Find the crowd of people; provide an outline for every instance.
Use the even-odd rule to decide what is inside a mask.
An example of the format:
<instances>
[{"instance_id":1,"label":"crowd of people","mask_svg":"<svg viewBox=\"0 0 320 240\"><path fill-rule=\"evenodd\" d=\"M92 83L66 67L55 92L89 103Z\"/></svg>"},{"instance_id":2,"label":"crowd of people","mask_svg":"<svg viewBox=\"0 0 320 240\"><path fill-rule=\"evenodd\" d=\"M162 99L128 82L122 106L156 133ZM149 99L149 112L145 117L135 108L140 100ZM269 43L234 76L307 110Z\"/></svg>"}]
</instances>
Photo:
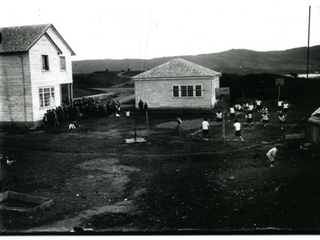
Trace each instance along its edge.
<instances>
[{"instance_id":1,"label":"crowd of people","mask_svg":"<svg viewBox=\"0 0 320 240\"><path fill-rule=\"evenodd\" d=\"M260 120L265 127L268 125L269 121L270 114L268 108L264 106L262 101L258 99L257 99L254 105L252 102L241 104L230 105L229 110L230 116L229 121L233 119L234 121L236 118L235 113L236 109L238 111L244 111L245 113L245 117L247 121L249 129L252 126L254 117L254 109L256 109L256 113L261 114ZM279 100L277 103L277 114L278 114L277 118L278 118L281 129L283 129L285 125L288 111L290 105L287 100L283 101ZM222 120L220 119L219 119L220 122ZM218 117L217 120L218 121Z\"/></svg>"},{"instance_id":2,"label":"crowd of people","mask_svg":"<svg viewBox=\"0 0 320 240\"><path fill-rule=\"evenodd\" d=\"M241 132L242 126L237 117L236 111L241 111L245 112L245 117L248 124L248 128L251 129L252 123L253 125L254 114L262 115L260 120L265 128L268 124L270 115L268 108L264 106L262 101L258 99L254 104L250 102L243 104L238 104L230 105L229 110L229 117L228 121L234 120L234 127L236 139L244 141ZM281 129L283 129L285 125L288 112L290 105L287 101L283 101L279 100L277 103L277 110L278 118ZM275 160L277 153L281 148L281 144L276 144L276 146L269 150L266 155L270 162L270 167L274 167ZM207 118L204 118L201 125L202 132L203 136L202 140L208 141L208 135L211 128ZM221 110L219 110L215 113L216 117L216 125L223 121L224 116ZM177 131L178 135L181 135L181 127L182 121L180 116L177 116Z\"/></svg>"},{"instance_id":3,"label":"crowd of people","mask_svg":"<svg viewBox=\"0 0 320 240\"><path fill-rule=\"evenodd\" d=\"M85 98L83 99L75 100L68 104L64 104L63 106L59 106L55 108L49 109L46 112L43 117L43 121L45 128L51 127L52 126L56 126L61 123L64 122L76 123L80 119L100 118L105 117L112 115L116 116L120 116L121 109L121 105L119 101L111 100L106 101L96 100L92 98ZM77 126L77 124L74 125Z\"/></svg>"}]
</instances>

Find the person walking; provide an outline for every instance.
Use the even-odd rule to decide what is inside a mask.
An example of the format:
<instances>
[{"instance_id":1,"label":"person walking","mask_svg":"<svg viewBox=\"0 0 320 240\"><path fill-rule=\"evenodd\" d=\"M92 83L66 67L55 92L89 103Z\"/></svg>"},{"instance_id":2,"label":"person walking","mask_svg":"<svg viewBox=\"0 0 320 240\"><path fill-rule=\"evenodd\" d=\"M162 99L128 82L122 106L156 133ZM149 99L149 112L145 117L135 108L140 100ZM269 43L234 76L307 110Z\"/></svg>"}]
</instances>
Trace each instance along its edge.
<instances>
[{"instance_id":1,"label":"person walking","mask_svg":"<svg viewBox=\"0 0 320 240\"><path fill-rule=\"evenodd\" d=\"M203 141L204 140L208 141L209 139L207 137L209 133L210 125L208 121L207 122L207 118L204 118L203 122L202 123Z\"/></svg>"},{"instance_id":2,"label":"person walking","mask_svg":"<svg viewBox=\"0 0 320 240\"><path fill-rule=\"evenodd\" d=\"M270 149L266 154L266 155L270 162L270 167L273 168L274 166L278 151L281 149L281 144L276 144L276 146Z\"/></svg>"},{"instance_id":3,"label":"person walking","mask_svg":"<svg viewBox=\"0 0 320 240\"><path fill-rule=\"evenodd\" d=\"M234 124L235 132L235 136L238 138L236 139L240 138L242 142L243 140L244 142L244 140L241 135L241 123L236 119Z\"/></svg>"}]
</instances>

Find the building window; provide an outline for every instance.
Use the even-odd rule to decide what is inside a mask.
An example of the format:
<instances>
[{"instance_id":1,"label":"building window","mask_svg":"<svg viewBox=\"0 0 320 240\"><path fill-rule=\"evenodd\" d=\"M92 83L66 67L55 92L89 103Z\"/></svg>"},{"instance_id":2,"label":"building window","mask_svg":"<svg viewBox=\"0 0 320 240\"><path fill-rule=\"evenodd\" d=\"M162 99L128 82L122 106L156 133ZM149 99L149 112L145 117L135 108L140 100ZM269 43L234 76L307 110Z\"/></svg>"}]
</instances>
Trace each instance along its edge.
<instances>
[{"instance_id":1,"label":"building window","mask_svg":"<svg viewBox=\"0 0 320 240\"><path fill-rule=\"evenodd\" d=\"M202 85L183 85L179 86L175 85L174 87L173 85L173 97L202 97Z\"/></svg>"},{"instance_id":2,"label":"building window","mask_svg":"<svg viewBox=\"0 0 320 240\"><path fill-rule=\"evenodd\" d=\"M54 87L45 87L43 88L39 88L39 95L40 107L43 108L47 107L51 107L55 106L55 100Z\"/></svg>"},{"instance_id":3,"label":"building window","mask_svg":"<svg viewBox=\"0 0 320 240\"><path fill-rule=\"evenodd\" d=\"M173 97L179 97L179 86L173 86Z\"/></svg>"},{"instance_id":4,"label":"building window","mask_svg":"<svg viewBox=\"0 0 320 240\"><path fill-rule=\"evenodd\" d=\"M195 86L188 86L188 97L193 97L194 93L193 95L194 88L193 87Z\"/></svg>"},{"instance_id":5,"label":"building window","mask_svg":"<svg viewBox=\"0 0 320 240\"><path fill-rule=\"evenodd\" d=\"M49 60L48 55L42 55L42 70L46 70L45 71L49 70Z\"/></svg>"},{"instance_id":6,"label":"building window","mask_svg":"<svg viewBox=\"0 0 320 240\"><path fill-rule=\"evenodd\" d=\"M66 70L66 60L64 56L62 57L60 57L60 69L62 70Z\"/></svg>"},{"instance_id":7,"label":"building window","mask_svg":"<svg viewBox=\"0 0 320 240\"><path fill-rule=\"evenodd\" d=\"M187 95L187 86L181 86L181 97L186 97Z\"/></svg>"},{"instance_id":8,"label":"building window","mask_svg":"<svg viewBox=\"0 0 320 240\"><path fill-rule=\"evenodd\" d=\"M201 85L196 85L195 88L195 96L197 97L201 97L202 95L202 89Z\"/></svg>"}]
</instances>

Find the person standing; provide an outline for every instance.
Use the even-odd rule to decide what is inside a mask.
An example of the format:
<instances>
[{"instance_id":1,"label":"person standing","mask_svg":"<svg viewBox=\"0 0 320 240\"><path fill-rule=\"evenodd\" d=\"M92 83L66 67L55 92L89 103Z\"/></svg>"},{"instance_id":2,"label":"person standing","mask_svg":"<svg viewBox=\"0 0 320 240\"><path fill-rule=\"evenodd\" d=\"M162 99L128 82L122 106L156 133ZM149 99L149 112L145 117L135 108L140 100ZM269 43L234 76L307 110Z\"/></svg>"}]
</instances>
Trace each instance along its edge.
<instances>
[{"instance_id":1,"label":"person standing","mask_svg":"<svg viewBox=\"0 0 320 240\"><path fill-rule=\"evenodd\" d=\"M236 118L234 125L235 131L235 135L236 137L241 139L243 142L244 140L241 135L241 124Z\"/></svg>"},{"instance_id":2,"label":"person standing","mask_svg":"<svg viewBox=\"0 0 320 240\"><path fill-rule=\"evenodd\" d=\"M147 112L148 110L148 105L146 101L144 104L144 111Z\"/></svg>"},{"instance_id":3,"label":"person standing","mask_svg":"<svg viewBox=\"0 0 320 240\"><path fill-rule=\"evenodd\" d=\"M251 101L248 105L247 109L248 113L252 113L251 114L253 113L254 106L252 102Z\"/></svg>"},{"instance_id":4,"label":"person standing","mask_svg":"<svg viewBox=\"0 0 320 240\"><path fill-rule=\"evenodd\" d=\"M143 111L143 107L144 105L142 100L140 99L139 103L138 103L141 113Z\"/></svg>"},{"instance_id":5,"label":"person standing","mask_svg":"<svg viewBox=\"0 0 320 240\"><path fill-rule=\"evenodd\" d=\"M281 148L281 144L276 144L276 146L270 149L266 154L266 155L268 158L270 162L270 166L271 168L274 167L276 156L277 158L277 153Z\"/></svg>"},{"instance_id":6,"label":"person standing","mask_svg":"<svg viewBox=\"0 0 320 240\"><path fill-rule=\"evenodd\" d=\"M219 122L223 123L222 122L222 117L223 119L222 113L219 109L218 112L216 114L216 122L218 126Z\"/></svg>"},{"instance_id":7,"label":"person standing","mask_svg":"<svg viewBox=\"0 0 320 240\"><path fill-rule=\"evenodd\" d=\"M248 126L250 129L251 127L251 126L253 123L253 114L249 112L245 115L245 116L247 120Z\"/></svg>"},{"instance_id":8,"label":"person standing","mask_svg":"<svg viewBox=\"0 0 320 240\"><path fill-rule=\"evenodd\" d=\"M261 112L262 108L262 101L259 99L257 99L256 102L256 106L257 112Z\"/></svg>"},{"instance_id":9,"label":"person standing","mask_svg":"<svg viewBox=\"0 0 320 240\"><path fill-rule=\"evenodd\" d=\"M180 117L181 116L177 116L177 120L176 118L177 122L177 129L176 127L177 133L180 137L181 135L181 129L182 121Z\"/></svg>"},{"instance_id":10,"label":"person standing","mask_svg":"<svg viewBox=\"0 0 320 240\"><path fill-rule=\"evenodd\" d=\"M277 103L277 111L279 114L282 110L282 108L283 106L282 107L283 104L283 103L280 99Z\"/></svg>"},{"instance_id":11,"label":"person standing","mask_svg":"<svg viewBox=\"0 0 320 240\"><path fill-rule=\"evenodd\" d=\"M228 120L229 122L231 118L232 119L236 118L235 117L235 109L233 105L230 105L229 109L230 115L230 119Z\"/></svg>"},{"instance_id":12,"label":"person standing","mask_svg":"<svg viewBox=\"0 0 320 240\"><path fill-rule=\"evenodd\" d=\"M285 124L286 118L286 116L282 113L280 113L278 117L280 123L281 129L283 129Z\"/></svg>"},{"instance_id":13,"label":"person standing","mask_svg":"<svg viewBox=\"0 0 320 240\"><path fill-rule=\"evenodd\" d=\"M282 107L283 107L282 110L283 113L286 117L287 115L288 109L290 105L289 104L286 100L285 100Z\"/></svg>"},{"instance_id":14,"label":"person standing","mask_svg":"<svg viewBox=\"0 0 320 240\"><path fill-rule=\"evenodd\" d=\"M204 119L202 123L203 141L204 140L208 141L209 139L207 137L209 133L210 126L208 120L207 122L207 118L204 118Z\"/></svg>"},{"instance_id":15,"label":"person standing","mask_svg":"<svg viewBox=\"0 0 320 240\"><path fill-rule=\"evenodd\" d=\"M268 123L269 118L269 114L266 112L262 114L262 120L261 121L263 122L263 126L265 126L266 127Z\"/></svg>"}]
</instances>

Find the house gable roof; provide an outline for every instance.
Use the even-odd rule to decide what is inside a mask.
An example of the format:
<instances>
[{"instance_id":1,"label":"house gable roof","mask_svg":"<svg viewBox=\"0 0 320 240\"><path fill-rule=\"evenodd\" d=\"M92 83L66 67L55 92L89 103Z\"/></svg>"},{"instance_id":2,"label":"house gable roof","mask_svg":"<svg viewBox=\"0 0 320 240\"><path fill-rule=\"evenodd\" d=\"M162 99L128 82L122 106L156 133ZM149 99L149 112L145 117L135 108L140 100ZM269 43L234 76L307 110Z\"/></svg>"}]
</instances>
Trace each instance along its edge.
<instances>
[{"instance_id":1,"label":"house gable roof","mask_svg":"<svg viewBox=\"0 0 320 240\"><path fill-rule=\"evenodd\" d=\"M212 70L181 58L176 58L147 71L140 74L131 78L136 79L140 79L161 78L165 78L196 77L209 77L218 76L222 74L220 73Z\"/></svg>"},{"instance_id":2,"label":"house gable roof","mask_svg":"<svg viewBox=\"0 0 320 240\"><path fill-rule=\"evenodd\" d=\"M0 32L2 36L2 42L0 45L0 53L7 53L22 52L27 51L45 34L54 45L61 54L61 50L58 47L52 40L46 32L50 27L54 30L59 37L64 43L70 51L72 55L76 55L73 51L56 30L52 24L43 24L39 25L20 26L12 27L0 28Z\"/></svg>"}]
</instances>

